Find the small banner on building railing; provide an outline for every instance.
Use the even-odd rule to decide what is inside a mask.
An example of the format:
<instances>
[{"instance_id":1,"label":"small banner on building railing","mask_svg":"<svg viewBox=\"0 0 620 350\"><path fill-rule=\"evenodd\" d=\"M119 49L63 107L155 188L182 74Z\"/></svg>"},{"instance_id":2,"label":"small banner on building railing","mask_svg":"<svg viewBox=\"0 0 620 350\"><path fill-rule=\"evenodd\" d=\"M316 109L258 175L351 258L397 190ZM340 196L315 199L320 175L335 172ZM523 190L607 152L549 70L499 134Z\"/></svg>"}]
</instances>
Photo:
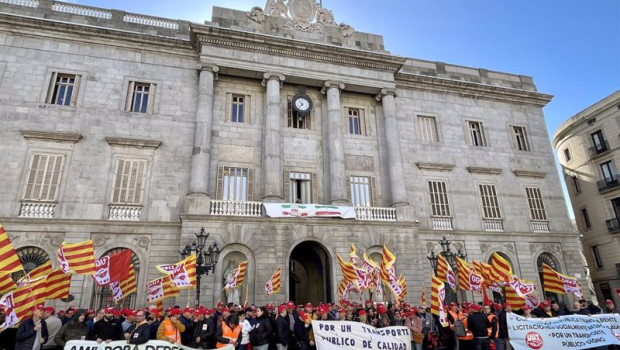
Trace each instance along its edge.
<instances>
[{"instance_id":1,"label":"small banner on building railing","mask_svg":"<svg viewBox=\"0 0 620 350\"><path fill-rule=\"evenodd\" d=\"M345 219L355 219L356 216L354 207L342 206L311 204L270 203L264 203L264 205L267 216L271 217L282 218L290 217L294 218L303 217L339 217Z\"/></svg>"}]
</instances>

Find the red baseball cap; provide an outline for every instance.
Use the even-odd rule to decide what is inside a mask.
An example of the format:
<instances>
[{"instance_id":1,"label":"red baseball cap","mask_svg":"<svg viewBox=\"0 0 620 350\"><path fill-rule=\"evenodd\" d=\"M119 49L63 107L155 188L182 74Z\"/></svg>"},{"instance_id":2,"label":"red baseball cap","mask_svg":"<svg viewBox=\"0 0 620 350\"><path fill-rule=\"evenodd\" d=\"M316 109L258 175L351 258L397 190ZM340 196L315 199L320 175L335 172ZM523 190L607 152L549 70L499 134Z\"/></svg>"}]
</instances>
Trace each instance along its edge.
<instances>
[{"instance_id":1,"label":"red baseball cap","mask_svg":"<svg viewBox=\"0 0 620 350\"><path fill-rule=\"evenodd\" d=\"M511 304L507 302L506 301L503 305L503 307L511 307Z\"/></svg>"},{"instance_id":2,"label":"red baseball cap","mask_svg":"<svg viewBox=\"0 0 620 350\"><path fill-rule=\"evenodd\" d=\"M170 316L176 316L181 314L181 312L180 308L172 308L169 312Z\"/></svg>"},{"instance_id":3,"label":"red baseball cap","mask_svg":"<svg viewBox=\"0 0 620 350\"><path fill-rule=\"evenodd\" d=\"M360 310L358 313L359 316L366 315L366 311L364 310Z\"/></svg>"},{"instance_id":4,"label":"red baseball cap","mask_svg":"<svg viewBox=\"0 0 620 350\"><path fill-rule=\"evenodd\" d=\"M300 311L298 314L300 318L302 318L304 321L307 320L307 315L304 311Z\"/></svg>"},{"instance_id":5,"label":"red baseball cap","mask_svg":"<svg viewBox=\"0 0 620 350\"><path fill-rule=\"evenodd\" d=\"M605 304L614 304L614 302L612 300L608 299L605 301Z\"/></svg>"},{"instance_id":6,"label":"red baseball cap","mask_svg":"<svg viewBox=\"0 0 620 350\"><path fill-rule=\"evenodd\" d=\"M115 310L114 308L110 307L106 308L105 308L104 312L107 314L113 314Z\"/></svg>"},{"instance_id":7,"label":"red baseball cap","mask_svg":"<svg viewBox=\"0 0 620 350\"><path fill-rule=\"evenodd\" d=\"M289 301L286 305L287 308L290 309L294 309L296 307L294 303L295 302Z\"/></svg>"},{"instance_id":8,"label":"red baseball cap","mask_svg":"<svg viewBox=\"0 0 620 350\"><path fill-rule=\"evenodd\" d=\"M312 303L308 302L309 303L306 303L304 307L307 308L313 308L313 307Z\"/></svg>"},{"instance_id":9,"label":"red baseball cap","mask_svg":"<svg viewBox=\"0 0 620 350\"><path fill-rule=\"evenodd\" d=\"M52 314L56 313L55 312L55 308L50 306L51 307L47 307L42 311L49 312Z\"/></svg>"},{"instance_id":10,"label":"red baseball cap","mask_svg":"<svg viewBox=\"0 0 620 350\"><path fill-rule=\"evenodd\" d=\"M530 306L526 305L521 308L524 310L532 310L532 308Z\"/></svg>"},{"instance_id":11,"label":"red baseball cap","mask_svg":"<svg viewBox=\"0 0 620 350\"><path fill-rule=\"evenodd\" d=\"M224 307L224 303L221 301L220 300L217 304L218 309L220 307Z\"/></svg>"},{"instance_id":12,"label":"red baseball cap","mask_svg":"<svg viewBox=\"0 0 620 350\"><path fill-rule=\"evenodd\" d=\"M274 308L273 304L269 303L265 305L266 309L273 310Z\"/></svg>"},{"instance_id":13,"label":"red baseball cap","mask_svg":"<svg viewBox=\"0 0 620 350\"><path fill-rule=\"evenodd\" d=\"M287 309L287 305L286 304L282 304L278 306L278 313L280 313L286 310Z\"/></svg>"}]
</instances>

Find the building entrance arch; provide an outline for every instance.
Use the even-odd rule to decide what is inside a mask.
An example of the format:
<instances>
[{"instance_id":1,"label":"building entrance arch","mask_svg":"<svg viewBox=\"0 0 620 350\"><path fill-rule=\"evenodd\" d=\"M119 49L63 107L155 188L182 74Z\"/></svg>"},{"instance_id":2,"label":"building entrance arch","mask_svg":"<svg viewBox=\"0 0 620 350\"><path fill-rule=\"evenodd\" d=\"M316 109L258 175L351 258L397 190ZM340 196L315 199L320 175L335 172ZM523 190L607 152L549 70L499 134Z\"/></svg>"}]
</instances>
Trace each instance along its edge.
<instances>
[{"instance_id":1,"label":"building entrance arch","mask_svg":"<svg viewBox=\"0 0 620 350\"><path fill-rule=\"evenodd\" d=\"M292 251L289 258L289 299L298 304L310 302L315 305L320 302L332 302L331 297L331 264L330 257L327 251L321 244L311 241L304 241L297 245Z\"/></svg>"}]
</instances>

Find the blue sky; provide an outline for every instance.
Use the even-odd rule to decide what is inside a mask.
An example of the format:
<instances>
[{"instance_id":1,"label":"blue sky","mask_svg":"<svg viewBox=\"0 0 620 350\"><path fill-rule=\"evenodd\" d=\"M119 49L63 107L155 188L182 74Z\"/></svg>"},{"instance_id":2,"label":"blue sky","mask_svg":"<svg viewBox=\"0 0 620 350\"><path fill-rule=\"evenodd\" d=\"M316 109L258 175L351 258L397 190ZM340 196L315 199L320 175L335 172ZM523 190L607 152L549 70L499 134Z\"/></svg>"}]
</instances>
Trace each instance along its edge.
<instances>
[{"instance_id":1,"label":"blue sky","mask_svg":"<svg viewBox=\"0 0 620 350\"><path fill-rule=\"evenodd\" d=\"M360 31L383 35L386 49L396 55L532 76L539 91L553 95L553 99L544 109L550 138L562 122L620 88L620 0L473 0L469 1L449 0L385 0L381 1L359 0L322 0L324 7L332 10L337 22L345 22ZM186 0L180 1L158 0L107 0L78 0L73 2L92 6L115 9L170 18L177 18L201 23L210 19L212 5L249 11L254 5L264 7L266 0Z\"/></svg>"}]
</instances>

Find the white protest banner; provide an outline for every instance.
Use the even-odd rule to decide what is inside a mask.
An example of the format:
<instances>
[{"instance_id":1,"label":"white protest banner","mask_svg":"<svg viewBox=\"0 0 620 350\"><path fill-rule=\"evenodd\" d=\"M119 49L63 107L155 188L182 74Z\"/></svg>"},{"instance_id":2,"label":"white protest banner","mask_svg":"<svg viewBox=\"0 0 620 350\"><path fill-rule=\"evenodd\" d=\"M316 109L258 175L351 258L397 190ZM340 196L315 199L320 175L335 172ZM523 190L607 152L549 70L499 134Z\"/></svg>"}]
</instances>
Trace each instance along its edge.
<instances>
[{"instance_id":1,"label":"white protest banner","mask_svg":"<svg viewBox=\"0 0 620 350\"><path fill-rule=\"evenodd\" d=\"M318 321L314 320L312 324L317 350L367 349L388 350L411 350L411 334L408 328L400 326L395 327L377 328L357 322L343 321Z\"/></svg>"},{"instance_id":2,"label":"white protest banner","mask_svg":"<svg viewBox=\"0 0 620 350\"><path fill-rule=\"evenodd\" d=\"M510 342L515 350L563 349L579 350L615 344L620 345L620 314L608 314L588 316L580 315L563 316L552 318L525 318L509 312L507 318Z\"/></svg>"},{"instance_id":3,"label":"white protest banner","mask_svg":"<svg viewBox=\"0 0 620 350\"><path fill-rule=\"evenodd\" d=\"M287 217L295 218L296 217L339 217L345 219L352 219L356 218L356 215L354 207L313 204L299 204L277 203L263 203L267 216L280 218Z\"/></svg>"},{"instance_id":4,"label":"white protest banner","mask_svg":"<svg viewBox=\"0 0 620 350\"><path fill-rule=\"evenodd\" d=\"M127 341L114 341L107 343L104 342L100 344L95 341L77 340L67 341L64 350L199 350L194 348L170 343L166 341L153 340L141 345L132 345L127 343ZM219 349L230 350L234 350L234 346L228 345Z\"/></svg>"}]
</instances>

